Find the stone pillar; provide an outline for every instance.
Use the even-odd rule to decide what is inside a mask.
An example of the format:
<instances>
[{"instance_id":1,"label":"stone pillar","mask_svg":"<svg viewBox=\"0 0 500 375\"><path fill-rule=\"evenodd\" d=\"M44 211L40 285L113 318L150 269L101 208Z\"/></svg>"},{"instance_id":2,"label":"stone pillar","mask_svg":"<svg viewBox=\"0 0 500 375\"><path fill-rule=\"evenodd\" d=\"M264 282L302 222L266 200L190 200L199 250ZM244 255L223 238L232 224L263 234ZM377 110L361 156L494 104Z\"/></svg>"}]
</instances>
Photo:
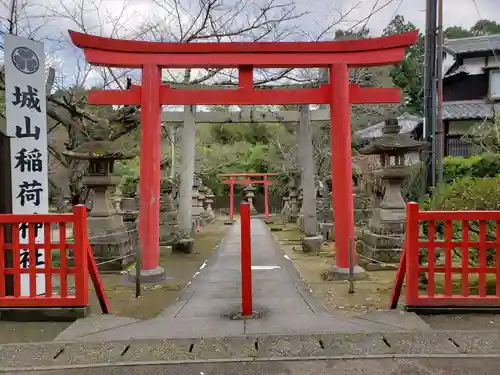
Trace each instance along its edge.
<instances>
[{"instance_id":1,"label":"stone pillar","mask_svg":"<svg viewBox=\"0 0 500 375\"><path fill-rule=\"evenodd\" d=\"M196 129L195 116L196 106L186 105L184 108L184 122L181 135L181 178L179 196L179 242L173 246L173 250L187 253L191 253L194 244L192 221L193 210L192 207L193 184L195 163L196 143Z\"/></svg>"},{"instance_id":2,"label":"stone pillar","mask_svg":"<svg viewBox=\"0 0 500 375\"><path fill-rule=\"evenodd\" d=\"M302 135L300 148L302 149L302 189L302 212L304 216L304 230L305 236L302 241L302 245L303 251L309 252L319 250L323 244L323 238L318 233L318 224L316 208L315 164L314 160L312 138L312 129L310 121L310 114L309 105L304 105L300 107L300 125Z\"/></svg>"}]
</instances>

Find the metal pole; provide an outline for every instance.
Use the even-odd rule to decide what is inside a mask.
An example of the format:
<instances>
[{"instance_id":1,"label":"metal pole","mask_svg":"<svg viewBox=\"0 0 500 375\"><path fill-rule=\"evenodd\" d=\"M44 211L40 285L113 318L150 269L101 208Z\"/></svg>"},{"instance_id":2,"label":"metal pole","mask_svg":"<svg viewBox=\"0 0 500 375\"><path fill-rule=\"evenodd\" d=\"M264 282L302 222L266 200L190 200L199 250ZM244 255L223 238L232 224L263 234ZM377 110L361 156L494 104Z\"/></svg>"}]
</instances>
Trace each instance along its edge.
<instances>
[{"instance_id":1,"label":"metal pole","mask_svg":"<svg viewBox=\"0 0 500 375\"><path fill-rule=\"evenodd\" d=\"M435 111L436 103L435 77L436 63L436 34L437 0L426 0L426 22L425 45L424 88L424 111L425 131L424 138L428 141L432 141L432 147L431 151L432 159L432 185L435 186L435 121L436 115Z\"/></svg>"},{"instance_id":2,"label":"metal pole","mask_svg":"<svg viewBox=\"0 0 500 375\"><path fill-rule=\"evenodd\" d=\"M437 72L437 125L436 130L437 150L437 184L441 184L443 181L443 167L444 155L445 141L444 126L442 117L443 97L443 47L444 43L443 22L443 0L438 0L438 19L437 52L437 64L436 68Z\"/></svg>"},{"instance_id":3,"label":"metal pole","mask_svg":"<svg viewBox=\"0 0 500 375\"><path fill-rule=\"evenodd\" d=\"M135 275L136 281L135 279L136 294L136 298L140 297L141 295L141 282L140 278L141 274L141 262L142 264L141 257L141 251L140 246L136 246L136 271Z\"/></svg>"},{"instance_id":4,"label":"metal pole","mask_svg":"<svg viewBox=\"0 0 500 375\"><path fill-rule=\"evenodd\" d=\"M353 278L354 274L353 249L353 242L352 244L353 239L351 237L349 240L349 289L348 293L353 294L354 292L354 282Z\"/></svg>"}]
</instances>

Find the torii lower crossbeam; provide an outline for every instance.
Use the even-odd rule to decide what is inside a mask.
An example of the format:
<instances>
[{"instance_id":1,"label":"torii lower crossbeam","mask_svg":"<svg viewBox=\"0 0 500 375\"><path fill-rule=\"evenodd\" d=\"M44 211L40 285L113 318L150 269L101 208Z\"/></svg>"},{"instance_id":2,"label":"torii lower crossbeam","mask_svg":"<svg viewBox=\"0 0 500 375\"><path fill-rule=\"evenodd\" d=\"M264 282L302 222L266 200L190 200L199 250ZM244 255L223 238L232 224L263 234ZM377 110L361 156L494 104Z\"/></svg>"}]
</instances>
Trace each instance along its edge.
<instances>
[{"instance_id":1,"label":"torii lower crossbeam","mask_svg":"<svg viewBox=\"0 0 500 375\"><path fill-rule=\"evenodd\" d=\"M330 104L332 169L332 175L335 181L332 195L335 221L336 261L340 273L349 274L349 249L352 248L352 259L356 259L352 189L350 118L350 104L400 103L399 90L390 88L382 89L361 88L349 83L349 68L378 66L396 64L404 58L406 48L417 41L417 31L379 38L343 41L321 42L199 43L163 43L110 39L74 32L69 32L73 43L84 50L85 57L90 64L101 66L142 69L142 86L133 86L129 90L117 91L91 90L88 100L90 104L123 105L141 105L141 149L139 231L140 243L143 254L142 270L146 273L158 266L159 254L159 212L161 141L161 105L187 105L232 104L243 105L266 104ZM239 68L239 86L233 90L190 90L174 89L161 83L161 68ZM259 90L254 87L253 72L254 68L329 68L330 82L316 89Z\"/></svg>"}]
</instances>

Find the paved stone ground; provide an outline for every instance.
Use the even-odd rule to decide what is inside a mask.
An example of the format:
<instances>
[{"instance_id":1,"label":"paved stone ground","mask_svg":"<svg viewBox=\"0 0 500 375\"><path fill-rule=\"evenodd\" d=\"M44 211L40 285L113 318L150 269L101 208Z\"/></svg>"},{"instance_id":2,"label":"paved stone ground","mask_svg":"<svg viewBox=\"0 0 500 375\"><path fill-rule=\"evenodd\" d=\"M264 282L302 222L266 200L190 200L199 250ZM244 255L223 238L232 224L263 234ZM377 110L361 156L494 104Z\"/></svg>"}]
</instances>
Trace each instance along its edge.
<instances>
[{"instance_id":1,"label":"paved stone ground","mask_svg":"<svg viewBox=\"0 0 500 375\"><path fill-rule=\"evenodd\" d=\"M34 368L45 371L36 373L80 375L191 374L288 374L364 374L368 375L497 374L500 363L500 335L498 330L466 331L434 331L416 315L393 311L371 313L359 318L350 318L329 313L313 299L289 260L285 258L265 224L259 220L252 220L253 285L255 308L263 313L262 318L248 321L231 320L228 316L240 310L240 242L239 223L233 226L212 257L200 270L179 301L154 319L146 321L138 321L110 316L92 317L78 321L51 343L0 345L0 372L16 370L20 373L29 373Z\"/></svg>"},{"instance_id":2,"label":"paved stone ground","mask_svg":"<svg viewBox=\"0 0 500 375\"><path fill-rule=\"evenodd\" d=\"M261 220L252 219L252 253L254 309L263 315L255 320L233 320L229 317L241 310L240 231L239 221L233 225L212 258L200 270L179 301L157 317L149 321L133 322L122 319L109 319L104 323L92 318L83 320L72 326L55 340L83 339L88 340L126 340L134 338L182 338L239 336L257 334L303 334L337 332L371 332L390 331L413 328L412 324L419 323L419 329L425 329L427 325L414 315L404 315L404 321L398 322L403 316L399 314L389 319L349 318L342 315L332 315L312 297L308 289L302 282L291 262L282 253L268 228Z\"/></svg>"},{"instance_id":3,"label":"paved stone ground","mask_svg":"<svg viewBox=\"0 0 500 375\"><path fill-rule=\"evenodd\" d=\"M229 363L179 364L145 365L90 368L63 370L27 371L22 373L28 375L156 375L160 374L177 375L232 375L236 374L245 375L441 375L445 374L462 375L497 375L500 364L500 358L464 358L446 359L442 358L414 359L386 359L337 360L301 361L278 361ZM19 372L6 372L7 375L19 374Z\"/></svg>"}]
</instances>

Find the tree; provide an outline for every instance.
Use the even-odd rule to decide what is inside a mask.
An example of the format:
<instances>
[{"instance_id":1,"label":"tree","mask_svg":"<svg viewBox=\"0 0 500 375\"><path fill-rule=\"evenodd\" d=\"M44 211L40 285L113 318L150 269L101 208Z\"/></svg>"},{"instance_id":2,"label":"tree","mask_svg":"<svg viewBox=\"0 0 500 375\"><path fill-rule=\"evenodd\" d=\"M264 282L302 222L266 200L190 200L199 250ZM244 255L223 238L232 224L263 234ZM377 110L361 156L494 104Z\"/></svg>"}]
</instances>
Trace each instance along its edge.
<instances>
[{"instance_id":1,"label":"tree","mask_svg":"<svg viewBox=\"0 0 500 375\"><path fill-rule=\"evenodd\" d=\"M406 106L408 111L412 113L419 114L423 113L423 87L424 65L424 50L423 35L419 34L417 42L408 48L405 58L399 65L390 70L390 74L395 85L401 89L406 96ZM383 30L383 35L391 35L416 30L415 25L410 22L406 22L402 15L396 15L389 25Z\"/></svg>"},{"instance_id":2,"label":"tree","mask_svg":"<svg viewBox=\"0 0 500 375\"><path fill-rule=\"evenodd\" d=\"M464 28L460 26L453 26L446 28L444 31L444 37L447 39L458 39L468 37L470 37L474 35L471 31Z\"/></svg>"},{"instance_id":3,"label":"tree","mask_svg":"<svg viewBox=\"0 0 500 375\"><path fill-rule=\"evenodd\" d=\"M472 36L482 36L489 35L500 34L500 24L495 21L488 20L486 19L481 19L483 20L479 20L470 28L470 32L474 35Z\"/></svg>"}]
</instances>

